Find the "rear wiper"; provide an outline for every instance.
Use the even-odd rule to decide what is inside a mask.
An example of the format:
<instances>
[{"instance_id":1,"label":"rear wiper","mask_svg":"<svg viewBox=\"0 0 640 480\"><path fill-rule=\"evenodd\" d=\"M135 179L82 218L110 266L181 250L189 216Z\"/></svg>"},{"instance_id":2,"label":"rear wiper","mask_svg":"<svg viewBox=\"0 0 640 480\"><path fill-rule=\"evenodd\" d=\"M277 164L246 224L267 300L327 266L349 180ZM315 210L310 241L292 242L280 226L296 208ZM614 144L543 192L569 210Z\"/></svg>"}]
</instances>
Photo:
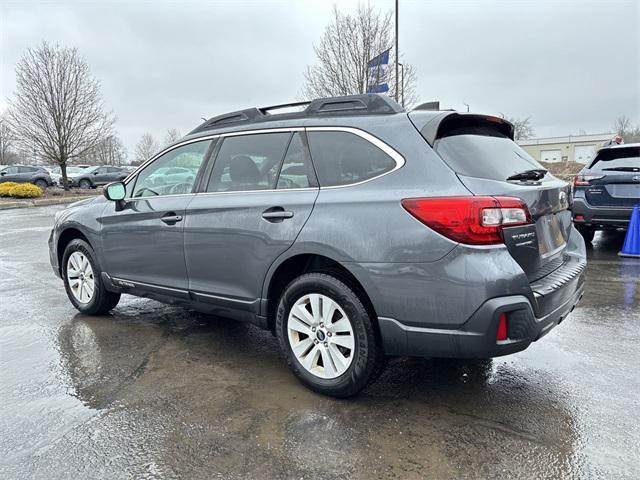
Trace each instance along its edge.
<instances>
[{"instance_id":1,"label":"rear wiper","mask_svg":"<svg viewBox=\"0 0 640 480\"><path fill-rule=\"evenodd\" d=\"M545 176L548 171L544 169L533 169L527 170L510 176L506 179L507 181L514 180L541 180Z\"/></svg>"},{"instance_id":2,"label":"rear wiper","mask_svg":"<svg viewBox=\"0 0 640 480\"><path fill-rule=\"evenodd\" d=\"M622 166L624 167L617 167L605 168L601 169L604 171L623 171L636 172L640 171L640 167L626 167Z\"/></svg>"}]
</instances>

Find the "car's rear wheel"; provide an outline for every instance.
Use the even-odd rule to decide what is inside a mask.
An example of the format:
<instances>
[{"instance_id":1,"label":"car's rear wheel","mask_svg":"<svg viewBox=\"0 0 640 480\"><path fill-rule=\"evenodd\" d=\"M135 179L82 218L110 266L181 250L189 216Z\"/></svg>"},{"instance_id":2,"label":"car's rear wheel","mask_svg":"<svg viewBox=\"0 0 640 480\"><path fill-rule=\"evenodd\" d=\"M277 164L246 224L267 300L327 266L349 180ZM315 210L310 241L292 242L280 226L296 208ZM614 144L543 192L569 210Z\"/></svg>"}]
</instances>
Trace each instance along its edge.
<instances>
[{"instance_id":1,"label":"car's rear wheel","mask_svg":"<svg viewBox=\"0 0 640 480\"><path fill-rule=\"evenodd\" d=\"M311 273L300 276L287 286L279 302L276 319L276 333L290 368L300 381L313 390L325 394L338 397L348 397L356 394L377 378L383 369L385 358L377 337L372 317L357 294L337 277L323 273Z\"/></svg>"},{"instance_id":2,"label":"car's rear wheel","mask_svg":"<svg viewBox=\"0 0 640 480\"><path fill-rule=\"evenodd\" d=\"M48 183L44 180L43 179L39 179L35 181L34 184L43 190L44 190L48 187Z\"/></svg>"},{"instance_id":3,"label":"car's rear wheel","mask_svg":"<svg viewBox=\"0 0 640 480\"><path fill-rule=\"evenodd\" d=\"M68 244L62 257L62 274L67 294L74 307L83 313L91 315L98 315L106 313L116 306L120 298L120 294L106 290L102 281L100 269L95 259L95 255L90 245L82 239L75 239Z\"/></svg>"},{"instance_id":4,"label":"car's rear wheel","mask_svg":"<svg viewBox=\"0 0 640 480\"><path fill-rule=\"evenodd\" d=\"M591 243L593 239L595 234L595 230L593 227L582 225L576 225L576 228L584 238L585 242L590 243Z\"/></svg>"},{"instance_id":5,"label":"car's rear wheel","mask_svg":"<svg viewBox=\"0 0 640 480\"><path fill-rule=\"evenodd\" d=\"M85 179L81 179L79 183L79 187L82 189L88 189L92 188L92 185L90 181Z\"/></svg>"}]
</instances>

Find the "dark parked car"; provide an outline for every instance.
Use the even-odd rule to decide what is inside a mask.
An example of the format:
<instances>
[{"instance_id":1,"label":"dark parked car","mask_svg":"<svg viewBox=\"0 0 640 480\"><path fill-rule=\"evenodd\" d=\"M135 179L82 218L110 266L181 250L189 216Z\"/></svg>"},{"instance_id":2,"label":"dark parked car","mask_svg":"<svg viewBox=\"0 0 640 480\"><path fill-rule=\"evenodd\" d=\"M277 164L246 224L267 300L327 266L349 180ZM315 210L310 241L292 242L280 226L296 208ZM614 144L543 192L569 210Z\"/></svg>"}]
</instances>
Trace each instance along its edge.
<instances>
[{"instance_id":1,"label":"dark parked car","mask_svg":"<svg viewBox=\"0 0 640 480\"><path fill-rule=\"evenodd\" d=\"M121 167L111 166L94 166L96 167L83 168L78 172L69 174L68 179L71 186L84 189L88 189L107 184L115 181L122 180L129 175L129 171Z\"/></svg>"},{"instance_id":2,"label":"dark parked car","mask_svg":"<svg viewBox=\"0 0 640 480\"><path fill-rule=\"evenodd\" d=\"M596 230L623 228L628 227L633 207L640 204L640 144L611 145L600 149L588 165L584 167L574 179L573 200L573 219L577 228L582 234L586 241L591 242Z\"/></svg>"},{"instance_id":3,"label":"dark parked car","mask_svg":"<svg viewBox=\"0 0 640 480\"><path fill-rule=\"evenodd\" d=\"M54 183L50 176L48 171L43 167L36 166L10 165L12 166L7 166L0 170L0 183L6 182L25 183L32 183L44 190L49 186L52 186Z\"/></svg>"},{"instance_id":4,"label":"dark parked car","mask_svg":"<svg viewBox=\"0 0 640 480\"><path fill-rule=\"evenodd\" d=\"M71 303L84 314L101 314L116 306L122 293L144 296L256 324L274 331L291 369L300 380L315 391L337 396L354 395L377 377L387 355L468 358L486 358L522 351L565 319L583 295L585 242L573 226L568 201L569 185L553 177L513 141L513 125L494 116L417 109L408 113L390 98L373 94L313 100L301 113L277 113L276 107L240 111L212 118L138 168L124 181L108 185L104 196L76 204L58 214L49 240L52 269L62 278ZM161 169L187 165L198 172L192 181L178 175L163 183L156 178Z\"/></svg>"}]
</instances>

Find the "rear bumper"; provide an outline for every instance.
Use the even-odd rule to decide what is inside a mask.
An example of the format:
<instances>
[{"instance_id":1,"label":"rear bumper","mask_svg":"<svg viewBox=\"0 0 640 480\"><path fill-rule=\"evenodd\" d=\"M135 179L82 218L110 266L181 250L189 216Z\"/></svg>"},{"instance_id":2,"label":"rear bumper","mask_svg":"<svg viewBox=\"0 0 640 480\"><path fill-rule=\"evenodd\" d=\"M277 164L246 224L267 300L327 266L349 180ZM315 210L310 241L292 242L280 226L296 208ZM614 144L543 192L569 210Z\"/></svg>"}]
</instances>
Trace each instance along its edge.
<instances>
[{"instance_id":1,"label":"rear bumper","mask_svg":"<svg viewBox=\"0 0 640 480\"><path fill-rule=\"evenodd\" d=\"M70 187L77 187L78 185L77 181L73 179L69 178L67 180L69 188ZM60 179L58 184L60 187L64 187L64 183L62 179Z\"/></svg>"},{"instance_id":2,"label":"rear bumper","mask_svg":"<svg viewBox=\"0 0 640 480\"><path fill-rule=\"evenodd\" d=\"M481 306L463 328L452 330L406 326L391 318L378 318L385 351L388 355L403 355L429 357L470 358L490 358L514 353L525 349L533 342L539 339L564 320L581 299L584 291L584 278L582 274L564 288L572 291L567 300L549 313L541 317L536 317L528 299L523 296L512 296L490 299ZM496 335L500 313L507 313L508 323L509 339L504 341L496 341Z\"/></svg>"},{"instance_id":3,"label":"rear bumper","mask_svg":"<svg viewBox=\"0 0 640 480\"><path fill-rule=\"evenodd\" d=\"M597 207L590 204L583 198L574 198L572 210L574 223L578 225L583 225L597 227L627 227L629 223L633 207ZM582 219L576 219L576 216L582 216Z\"/></svg>"}]
</instances>

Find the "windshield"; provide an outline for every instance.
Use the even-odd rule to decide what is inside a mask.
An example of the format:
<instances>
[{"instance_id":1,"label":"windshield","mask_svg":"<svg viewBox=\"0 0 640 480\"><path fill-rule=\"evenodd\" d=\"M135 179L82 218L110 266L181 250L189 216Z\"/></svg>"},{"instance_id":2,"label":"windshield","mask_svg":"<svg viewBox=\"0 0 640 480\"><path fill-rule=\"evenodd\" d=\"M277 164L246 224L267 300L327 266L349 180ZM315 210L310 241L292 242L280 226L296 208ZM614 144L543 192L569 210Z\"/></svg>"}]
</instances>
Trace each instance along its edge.
<instances>
[{"instance_id":1,"label":"windshield","mask_svg":"<svg viewBox=\"0 0 640 480\"><path fill-rule=\"evenodd\" d=\"M467 176L503 181L515 174L534 169L545 169L540 164L518 145L509 138L496 136L487 136L466 134L446 137L438 140L434 143L434 149L451 168L457 173Z\"/></svg>"},{"instance_id":2,"label":"windshield","mask_svg":"<svg viewBox=\"0 0 640 480\"><path fill-rule=\"evenodd\" d=\"M614 169L636 171L640 170L640 147L631 147L629 148L616 148L601 150L595 158L589 168L600 170L607 170Z\"/></svg>"}]
</instances>

